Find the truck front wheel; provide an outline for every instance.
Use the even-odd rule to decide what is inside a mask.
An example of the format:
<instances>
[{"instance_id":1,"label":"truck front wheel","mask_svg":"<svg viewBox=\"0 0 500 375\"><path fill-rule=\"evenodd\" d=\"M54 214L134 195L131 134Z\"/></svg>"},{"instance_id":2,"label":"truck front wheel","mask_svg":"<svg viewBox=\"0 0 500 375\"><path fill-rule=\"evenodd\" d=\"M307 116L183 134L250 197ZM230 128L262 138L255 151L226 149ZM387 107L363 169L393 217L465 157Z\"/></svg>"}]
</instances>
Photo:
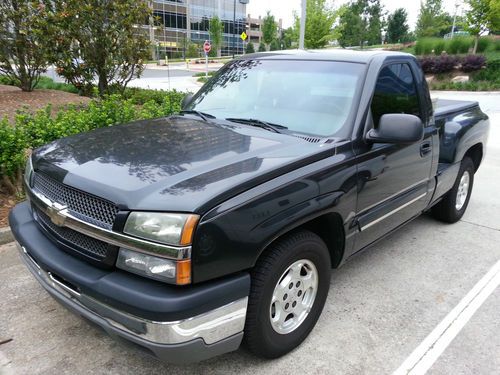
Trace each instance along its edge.
<instances>
[{"instance_id":1,"label":"truck front wheel","mask_svg":"<svg viewBox=\"0 0 500 375\"><path fill-rule=\"evenodd\" d=\"M327 297L330 280L331 263L328 249L320 237L309 231L302 230L285 236L272 244L258 261L252 272L252 284L249 298L245 330L245 344L256 355L267 358L274 358L284 355L300 344L308 335L315 325L321 313Z\"/></svg>"},{"instance_id":2,"label":"truck front wheel","mask_svg":"<svg viewBox=\"0 0 500 375\"><path fill-rule=\"evenodd\" d=\"M465 157L462 161L456 181L451 190L445 195L441 201L432 208L432 215L439 220L449 223L454 223L461 219L468 205L473 186L475 169L473 161L469 157Z\"/></svg>"}]
</instances>

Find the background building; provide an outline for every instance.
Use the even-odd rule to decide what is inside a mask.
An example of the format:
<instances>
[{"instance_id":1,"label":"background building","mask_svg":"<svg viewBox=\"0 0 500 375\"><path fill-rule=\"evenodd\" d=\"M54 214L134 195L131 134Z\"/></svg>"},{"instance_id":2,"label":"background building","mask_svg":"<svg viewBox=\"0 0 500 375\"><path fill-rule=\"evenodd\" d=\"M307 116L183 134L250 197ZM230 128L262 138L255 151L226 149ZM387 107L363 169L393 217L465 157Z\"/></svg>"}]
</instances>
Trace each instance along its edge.
<instances>
[{"instance_id":1,"label":"background building","mask_svg":"<svg viewBox=\"0 0 500 375\"><path fill-rule=\"evenodd\" d=\"M222 55L242 54L244 50L244 44L240 37L241 33L245 31L246 17L246 5L237 0L176 0L172 1L162 0L151 1L151 6L153 10L153 16L151 20L147 20L147 25L152 43L155 47L154 56L163 58L166 54L170 58L177 57L181 58L185 56L189 40L200 45L206 40L210 40L209 31L209 22L212 17L218 16L223 24L223 39L221 49ZM232 22L234 17L237 22Z\"/></svg>"},{"instance_id":2,"label":"background building","mask_svg":"<svg viewBox=\"0 0 500 375\"><path fill-rule=\"evenodd\" d=\"M256 51L258 50L259 45L263 40L262 26L263 22L263 18L260 16L257 18L252 18L250 14L246 17L246 32L248 36L247 42L253 43ZM278 19L278 35L281 35L282 29L282 19Z\"/></svg>"}]
</instances>

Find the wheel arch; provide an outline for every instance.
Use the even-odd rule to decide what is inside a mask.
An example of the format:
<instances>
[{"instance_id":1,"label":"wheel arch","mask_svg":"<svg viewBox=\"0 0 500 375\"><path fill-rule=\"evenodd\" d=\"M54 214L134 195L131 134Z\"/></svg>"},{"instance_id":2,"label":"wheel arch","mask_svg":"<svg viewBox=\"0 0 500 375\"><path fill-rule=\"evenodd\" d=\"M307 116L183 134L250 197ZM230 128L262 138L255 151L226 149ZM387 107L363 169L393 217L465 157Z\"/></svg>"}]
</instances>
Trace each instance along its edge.
<instances>
[{"instance_id":1,"label":"wheel arch","mask_svg":"<svg viewBox=\"0 0 500 375\"><path fill-rule=\"evenodd\" d=\"M465 152L464 157L468 157L472 159L474 165L475 171L477 171L482 161L484 153L483 152L483 144L481 143L476 143L476 144L472 146Z\"/></svg>"},{"instance_id":2,"label":"wheel arch","mask_svg":"<svg viewBox=\"0 0 500 375\"><path fill-rule=\"evenodd\" d=\"M256 261L265 254L267 249L274 243L279 240L284 236L288 235L301 230L307 230L312 232L319 236L325 243L330 253L331 265L332 268L337 268L340 264L343 258L345 246L345 233L343 224L343 220L340 214L335 212L329 212L316 217L310 218L295 225L289 227L282 231L271 241L264 246L257 257Z\"/></svg>"}]
</instances>

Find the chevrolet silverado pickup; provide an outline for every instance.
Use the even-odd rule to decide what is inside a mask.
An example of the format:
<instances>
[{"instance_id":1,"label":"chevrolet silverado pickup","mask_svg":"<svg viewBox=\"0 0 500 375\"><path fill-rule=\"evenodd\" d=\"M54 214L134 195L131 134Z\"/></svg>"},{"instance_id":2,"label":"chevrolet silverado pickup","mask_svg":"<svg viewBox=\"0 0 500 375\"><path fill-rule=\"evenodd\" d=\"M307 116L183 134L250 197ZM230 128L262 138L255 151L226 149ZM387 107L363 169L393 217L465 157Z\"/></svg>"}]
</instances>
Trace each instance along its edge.
<instances>
[{"instance_id":1,"label":"chevrolet silverado pickup","mask_svg":"<svg viewBox=\"0 0 500 375\"><path fill-rule=\"evenodd\" d=\"M73 312L97 324L113 336L132 343L167 362L197 361L236 350L242 343L259 357L275 358L290 352L308 336L321 314L330 287L330 271L426 211L441 221L452 223L461 219L470 199L474 178L485 153L489 121L476 102L431 100L423 73L413 55L395 52L295 51L246 55L227 64L194 95L185 97L182 110L178 115L114 126L61 139L34 150L27 163L24 181L28 199L10 211L10 224L24 263L50 295Z\"/></svg>"}]
</instances>

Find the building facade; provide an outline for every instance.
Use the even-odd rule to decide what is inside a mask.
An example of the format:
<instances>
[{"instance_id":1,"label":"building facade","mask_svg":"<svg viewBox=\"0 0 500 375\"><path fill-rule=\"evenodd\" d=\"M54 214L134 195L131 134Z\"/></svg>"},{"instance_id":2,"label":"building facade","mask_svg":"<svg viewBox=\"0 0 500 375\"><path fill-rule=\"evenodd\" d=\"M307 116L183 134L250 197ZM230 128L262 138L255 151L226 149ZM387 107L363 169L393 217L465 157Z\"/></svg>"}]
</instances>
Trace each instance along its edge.
<instances>
[{"instance_id":1,"label":"building facade","mask_svg":"<svg viewBox=\"0 0 500 375\"><path fill-rule=\"evenodd\" d=\"M261 42L263 42L263 34L262 29L263 23L263 19L260 15L258 18L253 17L249 14L246 19L246 32L248 36L247 42L255 44L254 45L255 50L257 50ZM282 19L278 19L278 34L281 35L282 31Z\"/></svg>"},{"instance_id":2,"label":"building facade","mask_svg":"<svg viewBox=\"0 0 500 375\"><path fill-rule=\"evenodd\" d=\"M245 31L246 17L246 4L242 4L239 0L176 0L172 1L162 0L156 0L150 2L153 12L153 16L145 27L149 30L150 39L155 47L155 57L161 57L168 56L169 58L186 56L186 49L189 41L199 44L203 44L205 40L210 40L209 27L211 17L218 16L223 25L223 34L221 50L222 55L242 54L244 50L244 43L240 37L241 33Z\"/></svg>"}]
</instances>

